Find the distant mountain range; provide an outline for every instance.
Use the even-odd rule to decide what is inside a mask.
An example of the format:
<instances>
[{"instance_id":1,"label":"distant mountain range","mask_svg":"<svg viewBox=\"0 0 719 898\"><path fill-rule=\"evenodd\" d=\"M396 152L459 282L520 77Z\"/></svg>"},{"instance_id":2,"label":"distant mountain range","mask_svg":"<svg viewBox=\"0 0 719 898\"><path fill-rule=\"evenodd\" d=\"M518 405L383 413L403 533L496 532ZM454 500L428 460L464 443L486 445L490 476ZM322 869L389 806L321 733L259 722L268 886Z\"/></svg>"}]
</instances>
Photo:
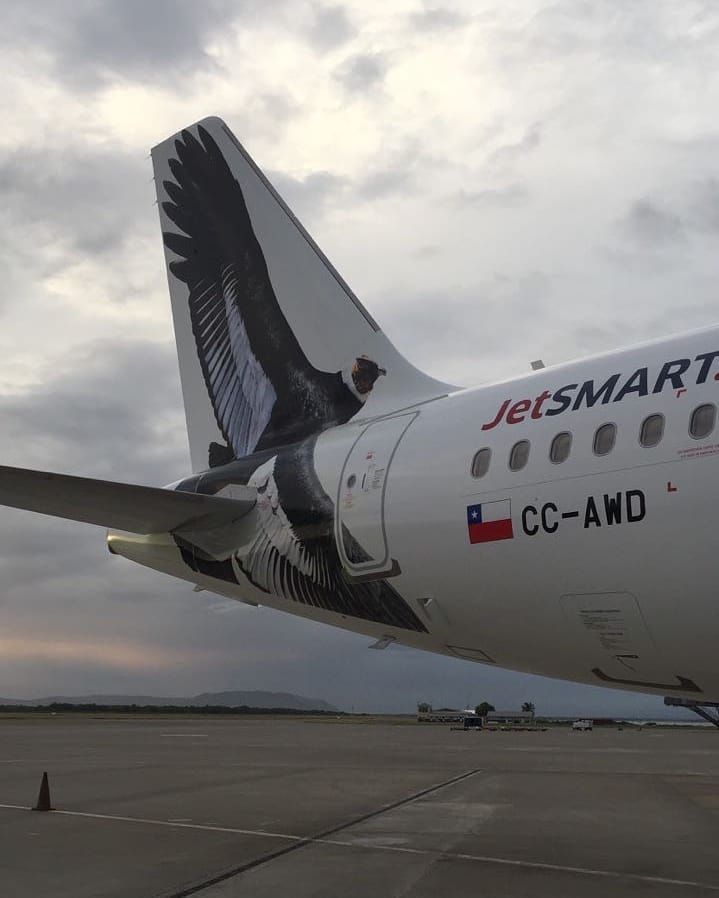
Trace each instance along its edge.
<instances>
[{"instance_id":1,"label":"distant mountain range","mask_svg":"<svg viewBox=\"0 0 719 898\"><path fill-rule=\"evenodd\" d=\"M304 711L316 710L334 712L339 709L322 700L289 693L262 691L243 691L237 690L214 693L204 693L190 697L133 695L95 695L73 696L51 696L29 700L0 698L0 705L44 706L55 703L62 704L134 705L143 706L174 706L179 707L202 706L247 707L285 709Z\"/></svg>"}]
</instances>

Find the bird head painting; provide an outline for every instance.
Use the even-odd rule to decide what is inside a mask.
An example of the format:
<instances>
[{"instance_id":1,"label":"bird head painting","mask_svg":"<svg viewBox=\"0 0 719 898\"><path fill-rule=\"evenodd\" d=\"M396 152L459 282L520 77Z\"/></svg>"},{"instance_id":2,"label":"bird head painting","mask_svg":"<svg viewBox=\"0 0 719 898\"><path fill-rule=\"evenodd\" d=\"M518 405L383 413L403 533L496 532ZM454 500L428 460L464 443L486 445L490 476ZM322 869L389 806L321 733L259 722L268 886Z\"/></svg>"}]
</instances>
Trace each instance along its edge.
<instances>
[{"instance_id":1,"label":"bird head painting","mask_svg":"<svg viewBox=\"0 0 719 898\"><path fill-rule=\"evenodd\" d=\"M350 371L350 378L345 378L345 382L352 392L356 394L360 401L364 403L371 392L377 379L381 376L386 376L387 371L365 355L355 359Z\"/></svg>"}]
</instances>

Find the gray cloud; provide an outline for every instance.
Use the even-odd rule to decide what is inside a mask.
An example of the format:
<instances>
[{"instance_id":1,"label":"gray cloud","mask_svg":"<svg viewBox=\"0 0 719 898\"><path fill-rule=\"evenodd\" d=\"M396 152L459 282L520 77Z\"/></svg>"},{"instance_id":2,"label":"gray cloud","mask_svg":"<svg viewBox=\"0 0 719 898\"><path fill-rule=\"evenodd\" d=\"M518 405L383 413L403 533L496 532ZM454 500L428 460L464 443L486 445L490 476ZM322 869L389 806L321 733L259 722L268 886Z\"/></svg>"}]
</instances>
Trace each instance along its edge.
<instances>
[{"instance_id":1,"label":"gray cloud","mask_svg":"<svg viewBox=\"0 0 719 898\"><path fill-rule=\"evenodd\" d=\"M17 235L17 230L29 230L42 237L41 243L65 246L68 252L97 255L116 253L129 236L133 235L138 222L152 202L152 187L147 184L150 171L147 161L117 152L90 151L67 147L54 147L52 152L35 149L24 149L0 155L0 218L7 233Z\"/></svg>"},{"instance_id":2,"label":"gray cloud","mask_svg":"<svg viewBox=\"0 0 719 898\"><path fill-rule=\"evenodd\" d=\"M719 180L710 176L705 178L667 186L661 191L646 195L631 202L627 211L618 221L608 243L600 247L600 253L615 266L634 276L666 278L668 273L681 267L684 272L683 278L695 281L691 290L683 289L688 295L709 296L712 291L707 282L715 276L704 268L702 246L707 247L719 230ZM703 315L689 316L689 306L683 305L685 327L691 321L698 326L702 325ZM656 319L665 321L671 330L670 314ZM700 302L695 311L706 309L705 304ZM671 288L677 289L672 281Z\"/></svg>"},{"instance_id":3,"label":"gray cloud","mask_svg":"<svg viewBox=\"0 0 719 898\"><path fill-rule=\"evenodd\" d=\"M719 232L719 180L713 177L707 177L666 190L660 199L647 195L632 202L626 214L619 222L619 237L607 254L613 261L629 270L635 269L641 271L648 265L652 270L665 269L677 264L677 257L670 251L679 249L685 252L689 247L690 241L712 236ZM652 257L651 263L644 260L643 253L650 253ZM622 237L628 235L632 243L620 242Z\"/></svg>"},{"instance_id":4,"label":"gray cloud","mask_svg":"<svg viewBox=\"0 0 719 898\"><path fill-rule=\"evenodd\" d=\"M0 509L0 574L3 584L2 599L4 650L11 654L0 666L6 685L18 676L31 689L66 676L81 689L112 674L121 683L123 676L142 675L138 659L144 645L168 666L178 645L185 644L190 659L198 647L183 634L182 600L179 617L168 616L162 627L157 617L169 587L133 565L120 568L107 553L101 529L10 509ZM174 347L127 341L90 343L67 359L64 368L38 369L35 385L19 393L0 393L0 458L4 463L125 481L163 484L187 472L189 466ZM117 645L105 664L101 645Z\"/></svg>"},{"instance_id":5,"label":"gray cloud","mask_svg":"<svg viewBox=\"0 0 719 898\"><path fill-rule=\"evenodd\" d=\"M393 296L391 307L383 296L376 299L376 306L388 305L387 313L382 321L385 330L401 351L422 369L436 356L449 355L473 374L464 386L495 379L506 354L506 345L501 335L512 332L513 343L527 346L528 360L532 350L544 352L546 335L551 332L551 316L547 315L556 294L555 286L548 275L541 271L528 271L523 273L498 274L471 288L455 283L433 291L425 290ZM474 311L482 308L483 326L477 326Z\"/></svg>"},{"instance_id":6,"label":"gray cloud","mask_svg":"<svg viewBox=\"0 0 719 898\"><path fill-rule=\"evenodd\" d=\"M355 191L360 198L371 201L401 192L405 196L412 191L408 190L413 180L413 176L406 163L371 172L363 178L356 182Z\"/></svg>"},{"instance_id":7,"label":"gray cloud","mask_svg":"<svg viewBox=\"0 0 719 898\"><path fill-rule=\"evenodd\" d=\"M419 30L433 32L461 27L471 21L470 17L446 7L437 7L409 14L408 21L410 27Z\"/></svg>"},{"instance_id":8,"label":"gray cloud","mask_svg":"<svg viewBox=\"0 0 719 898\"><path fill-rule=\"evenodd\" d=\"M216 65L207 52L207 42L213 34L230 26L235 19L244 14L255 15L260 8L248 2L235 3L230 0L205 0L201 4L186 0L154 0L150 3L139 0L124 0L120 3L109 0L43 0L30 4L12 0L3 7L5 41L20 41L36 49L41 47L51 55L55 74L72 85L72 89L85 91L110 82L118 76L164 82L171 78L186 79L189 73ZM261 5L263 15L280 5L276 0Z\"/></svg>"},{"instance_id":9,"label":"gray cloud","mask_svg":"<svg viewBox=\"0 0 719 898\"><path fill-rule=\"evenodd\" d=\"M688 208L686 217L690 227L699 231L713 233L719 232L719 181L715 178L708 178L697 183L693 184L689 190Z\"/></svg>"},{"instance_id":10,"label":"gray cloud","mask_svg":"<svg viewBox=\"0 0 719 898\"><path fill-rule=\"evenodd\" d=\"M65 370L38 371L38 384L20 393L0 395L0 419L4 422L0 437L0 457L6 463L111 479L160 485L174 480L186 473L189 467L175 351L172 346L126 341L98 341L73 352Z\"/></svg>"},{"instance_id":11,"label":"gray cloud","mask_svg":"<svg viewBox=\"0 0 719 898\"><path fill-rule=\"evenodd\" d=\"M442 247L435 244L424 244L419 246L411 252L412 257L421 260L431 260L436 258L442 254Z\"/></svg>"},{"instance_id":12,"label":"gray cloud","mask_svg":"<svg viewBox=\"0 0 719 898\"><path fill-rule=\"evenodd\" d=\"M652 201L645 198L633 203L626 217L624 224L632 236L640 243L646 246L654 246L680 242L684 240L686 236L680 217L666 208L661 207Z\"/></svg>"},{"instance_id":13,"label":"gray cloud","mask_svg":"<svg viewBox=\"0 0 719 898\"><path fill-rule=\"evenodd\" d=\"M326 207L340 200L347 190L349 185L348 179L326 171L312 172L304 178L296 178L281 172L273 172L269 175L271 182L294 213L304 222L309 222L321 216Z\"/></svg>"},{"instance_id":14,"label":"gray cloud","mask_svg":"<svg viewBox=\"0 0 719 898\"><path fill-rule=\"evenodd\" d=\"M487 163L490 168L505 168L514 164L520 159L538 148L542 140L542 129L540 124L536 122L527 128L519 140L504 144L495 149L488 158Z\"/></svg>"},{"instance_id":15,"label":"gray cloud","mask_svg":"<svg viewBox=\"0 0 719 898\"><path fill-rule=\"evenodd\" d=\"M40 307L43 300L51 302L47 280L81 263L87 267L96 264L97 284L78 286L77 301L84 294L88 302L93 301L98 312L107 299L119 305L143 298L159 270L152 267L153 256L144 254L144 246L152 247L159 261L160 255L150 162L139 153L135 156L115 150L90 149L56 145L49 151L34 147L0 154L0 228L4 237L0 247L0 262L3 266L3 288L0 307L10 308L31 301ZM95 286L101 291L102 297L90 292Z\"/></svg>"},{"instance_id":16,"label":"gray cloud","mask_svg":"<svg viewBox=\"0 0 719 898\"><path fill-rule=\"evenodd\" d=\"M357 54L346 61L335 70L335 77L348 92L362 92L378 86L383 81L388 67L388 63L383 55L379 53Z\"/></svg>"},{"instance_id":17,"label":"gray cloud","mask_svg":"<svg viewBox=\"0 0 719 898\"><path fill-rule=\"evenodd\" d=\"M319 51L325 52L345 43L353 37L357 32L348 15L346 9L341 6L335 5L318 8L306 32L307 38L312 46Z\"/></svg>"},{"instance_id":18,"label":"gray cloud","mask_svg":"<svg viewBox=\"0 0 719 898\"><path fill-rule=\"evenodd\" d=\"M488 188L474 191L462 190L454 194L451 199L452 204L462 208L469 208L473 209L490 208L516 207L527 202L529 198L529 192L526 185L515 183L499 188Z\"/></svg>"},{"instance_id":19,"label":"gray cloud","mask_svg":"<svg viewBox=\"0 0 719 898\"><path fill-rule=\"evenodd\" d=\"M233 130L240 141L252 152L257 143L266 143L270 145L277 145L285 139L287 129L296 122L297 118L302 114L302 106L289 90L277 89L266 90L262 89L247 95L237 94L237 99L228 107L226 98L221 108L207 107L202 112L218 111L226 121L232 122Z\"/></svg>"},{"instance_id":20,"label":"gray cloud","mask_svg":"<svg viewBox=\"0 0 719 898\"><path fill-rule=\"evenodd\" d=\"M0 513L0 567L4 587L3 594L28 587L40 590L47 589L50 595L54 581L68 579L86 580L97 576L104 564L104 555L101 531L81 525L72 524L22 511L11 511L3 509ZM23 617L26 613L22 611L16 617ZM32 614L31 607L27 613Z\"/></svg>"},{"instance_id":21,"label":"gray cloud","mask_svg":"<svg viewBox=\"0 0 719 898\"><path fill-rule=\"evenodd\" d=\"M259 117L268 119L276 125L278 120L282 122L295 118L300 112L301 107L289 94L278 92L265 92L249 100L252 111L252 120L256 125Z\"/></svg>"},{"instance_id":22,"label":"gray cloud","mask_svg":"<svg viewBox=\"0 0 719 898\"><path fill-rule=\"evenodd\" d=\"M280 172L270 173L270 180L291 209L304 223L319 219L327 209L341 202L375 201L401 193L404 197L410 192L415 179L411 159L403 156L400 161L357 178L352 179L324 171L314 172L303 178L296 178Z\"/></svg>"},{"instance_id":23,"label":"gray cloud","mask_svg":"<svg viewBox=\"0 0 719 898\"><path fill-rule=\"evenodd\" d=\"M540 51L550 57L554 55L577 55L588 52L613 61L629 58L633 63L654 63L657 59L670 60L670 64L694 62L703 51L713 52L719 24L716 8L709 2L678 10L671 5L656 4L653 0L639 0L635 4L618 5L568 0L555 0L538 8L524 28L535 55Z\"/></svg>"}]
</instances>

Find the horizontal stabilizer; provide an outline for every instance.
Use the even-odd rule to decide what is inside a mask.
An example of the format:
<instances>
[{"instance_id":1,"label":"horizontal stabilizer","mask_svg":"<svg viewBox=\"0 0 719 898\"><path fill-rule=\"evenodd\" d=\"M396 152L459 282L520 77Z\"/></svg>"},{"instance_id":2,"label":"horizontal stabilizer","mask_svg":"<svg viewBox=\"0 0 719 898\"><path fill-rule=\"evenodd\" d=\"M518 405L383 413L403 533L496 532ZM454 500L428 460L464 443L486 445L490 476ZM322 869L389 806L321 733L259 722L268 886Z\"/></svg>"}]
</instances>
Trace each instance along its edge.
<instances>
[{"instance_id":1,"label":"horizontal stabilizer","mask_svg":"<svg viewBox=\"0 0 719 898\"><path fill-rule=\"evenodd\" d=\"M0 504L12 507L139 534L163 533L190 530L213 530L239 520L251 511L256 501L255 491L247 487L245 497L232 499L137 485L4 466L0 466Z\"/></svg>"}]
</instances>

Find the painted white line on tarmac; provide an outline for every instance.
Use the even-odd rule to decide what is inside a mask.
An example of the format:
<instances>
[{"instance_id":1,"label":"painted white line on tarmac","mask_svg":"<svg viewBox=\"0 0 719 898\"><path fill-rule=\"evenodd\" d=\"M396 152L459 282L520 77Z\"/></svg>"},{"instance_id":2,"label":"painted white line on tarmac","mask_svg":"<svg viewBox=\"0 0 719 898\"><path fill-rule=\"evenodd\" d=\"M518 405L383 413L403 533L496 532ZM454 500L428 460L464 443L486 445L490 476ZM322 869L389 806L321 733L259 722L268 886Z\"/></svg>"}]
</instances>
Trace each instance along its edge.
<instances>
[{"instance_id":1,"label":"painted white line on tarmac","mask_svg":"<svg viewBox=\"0 0 719 898\"><path fill-rule=\"evenodd\" d=\"M462 860L527 869L534 869L619 880L626 880L663 885L681 886L719 892L719 884L715 884L624 872L572 866L462 853L436 851L431 849L422 849L389 845L384 846L377 844L363 846L361 841L347 842L342 840L318 839L306 841L343 847L356 847L419 855L434 855L443 860Z\"/></svg>"},{"instance_id":2,"label":"painted white line on tarmac","mask_svg":"<svg viewBox=\"0 0 719 898\"><path fill-rule=\"evenodd\" d=\"M434 856L443 860L459 860L524 869L531 869L616 880L627 880L651 884L700 889L719 892L719 884L715 884L674 878L557 864L464 853L448 852L394 845L363 844L361 840L348 841L336 838L315 838L261 830L254 830L232 827L176 822L164 820L63 810L55 810L50 813L54 816L58 815L195 830L235 834L289 841L311 845L315 844L354 849L376 850L420 856ZM31 810L26 806L0 804L0 809Z\"/></svg>"},{"instance_id":3,"label":"painted white line on tarmac","mask_svg":"<svg viewBox=\"0 0 719 898\"><path fill-rule=\"evenodd\" d=\"M104 820L188 829L229 833L255 836L296 841L312 841L305 837L287 834L277 833L261 830L253 830L222 826L179 822L180 821L161 820L149 818L140 818L128 816L99 814L95 813L56 809L51 812L54 816L59 815ZM0 804L0 809L32 810L28 807L9 804Z\"/></svg>"}]
</instances>

